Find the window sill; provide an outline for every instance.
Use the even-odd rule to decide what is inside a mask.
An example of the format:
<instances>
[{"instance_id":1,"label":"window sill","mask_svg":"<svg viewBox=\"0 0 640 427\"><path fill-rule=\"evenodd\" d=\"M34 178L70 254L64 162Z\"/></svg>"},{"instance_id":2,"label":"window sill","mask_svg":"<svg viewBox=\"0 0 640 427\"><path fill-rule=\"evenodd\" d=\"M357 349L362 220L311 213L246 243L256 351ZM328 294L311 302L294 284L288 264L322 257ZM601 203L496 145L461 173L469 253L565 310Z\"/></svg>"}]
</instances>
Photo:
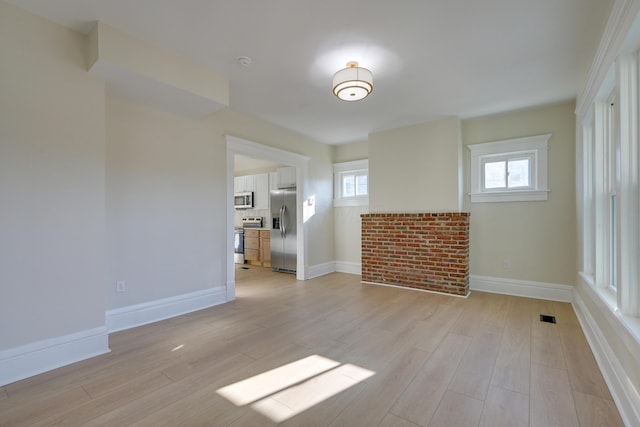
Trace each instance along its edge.
<instances>
[{"instance_id":1,"label":"window sill","mask_svg":"<svg viewBox=\"0 0 640 427\"><path fill-rule=\"evenodd\" d=\"M524 191L504 191L494 192L470 193L472 203L499 202L537 201L544 201L548 200L548 194L550 190L526 190Z\"/></svg>"},{"instance_id":2,"label":"window sill","mask_svg":"<svg viewBox=\"0 0 640 427\"><path fill-rule=\"evenodd\" d=\"M583 272L579 272L580 275L583 281L603 306L607 308L612 318L617 320L636 341L638 343L640 343L640 318L622 314L617 307L617 302L616 295L609 289L596 287L593 277Z\"/></svg>"},{"instance_id":3,"label":"window sill","mask_svg":"<svg viewBox=\"0 0 640 427\"><path fill-rule=\"evenodd\" d=\"M348 198L334 199L333 203L334 207L348 207L369 206L369 200L368 196L365 197L358 197Z\"/></svg>"}]
</instances>

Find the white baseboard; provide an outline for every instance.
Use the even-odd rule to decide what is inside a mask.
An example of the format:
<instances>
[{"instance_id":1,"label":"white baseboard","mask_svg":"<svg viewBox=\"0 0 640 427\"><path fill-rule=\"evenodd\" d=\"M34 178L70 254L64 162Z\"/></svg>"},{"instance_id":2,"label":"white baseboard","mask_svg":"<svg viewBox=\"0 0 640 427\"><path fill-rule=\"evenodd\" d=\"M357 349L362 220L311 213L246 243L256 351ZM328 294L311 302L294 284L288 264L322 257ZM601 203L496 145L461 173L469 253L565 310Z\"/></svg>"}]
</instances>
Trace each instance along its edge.
<instances>
[{"instance_id":1,"label":"white baseboard","mask_svg":"<svg viewBox=\"0 0 640 427\"><path fill-rule=\"evenodd\" d=\"M320 264L308 267L307 272L307 276L305 280L311 279L335 272L335 262L328 262L326 263Z\"/></svg>"},{"instance_id":2,"label":"white baseboard","mask_svg":"<svg viewBox=\"0 0 640 427\"><path fill-rule=\"evenodd\" d=\"M109 333L147 324L203 309L227 302L227 289L224 285L220 287L213 288L172 297L148 302L106 311L106 325Z\"/></svg>"},{"instance_id":3,"label":"white baseboard","mask_svg":"<svg viewBox=\"0 0 640 427\"><path fill-rule=\"evenodd\" d=\"M307 269L308 274L307 275L306 280L311 279L335 272L348 273L348 274L361 275L361 264L352 262L342 261L332 261L334 262L329 262L312 266Z\"/></svg>"},{"instance_id":4,"label":"white baseboard","mask_svg":"<svg viewBox=\"0 0 640 427\"><path fill-rule=\"evenodd\" d=\"M335 261L335 271L338 272L352 274L357 275L361 275L362 273L361 263L350 262L344 261Z\"/></svg>"},{"instance_id":5,"label":"white baseboard","mask_svg":"<svg viewBox=\"0 0 640 427\"><path fill-rule=\"evenodd\" d=\"M534 298L548 300L563 302L573 302L573 287L567 285L528 281L485 276L470 275L470 290Z\"/></svg>"},{"instance_id":6,"label":"white baseboard","mask_svg":"<svg viewBox=\"0 0 640 427\"><path fill-rule=\"evenodd\" d=\"M0 387L38 374L93 357L110 352L106 327L101 327L36 342L6 350L0 351Z\"/></svg>"},{"instance_id":7,"label":"white baseboard","mask_svg":"<svg viewBox=\"0 0 640 427\"><path fill-rule=\"evenodd\" d=\"M640 391L635 389L632 382L615 353L610 346L603 331L595 320L577 290L574 294L573 306L579 321L602 374L626 426L640 426ZM588 286L584 285L585 289L589 292ZM603 312L607 315L606 308Z\"/></svg>"},{"instance_id":8,"label":"white baseboard","mask_svg":"<svg viewBox=\"0 0 640 427\"><path fill-rule=\"evenodd\" d=\"M233 281L228 281L226 284L226 302L228 302L232 301L236 299L235 284L235 280Z\"/></svg>"}]
</instances>

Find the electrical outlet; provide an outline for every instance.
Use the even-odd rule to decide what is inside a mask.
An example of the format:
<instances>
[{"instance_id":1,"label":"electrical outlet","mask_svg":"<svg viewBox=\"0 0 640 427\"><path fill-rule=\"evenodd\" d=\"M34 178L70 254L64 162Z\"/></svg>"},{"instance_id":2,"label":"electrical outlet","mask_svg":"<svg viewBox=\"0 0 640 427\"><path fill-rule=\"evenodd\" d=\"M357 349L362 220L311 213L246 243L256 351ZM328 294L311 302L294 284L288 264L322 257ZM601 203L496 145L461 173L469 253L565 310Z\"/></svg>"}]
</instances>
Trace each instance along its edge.
<instances>
[{"instance_id":1,"label":"electrical outlet","mask_svg":"<svg viewBox=\"0 0 640 427\"><path fill-rule=\"evenodd\" d=\"M502 261L502 265L503 269L508 270L510 269L510 261L507 259L506 259Z\"/></svg>"},{"instance_id":2,"label":"electrical outlet","mask_svg":"<svg viewBox=\"0 0 640 427\"><path fill-rule=\"evenodd\" d=\"M125 292L126 290L126 286L124 281L117 281L116 284L116 291L119 293Z\"/></svg>"}]
</instances>

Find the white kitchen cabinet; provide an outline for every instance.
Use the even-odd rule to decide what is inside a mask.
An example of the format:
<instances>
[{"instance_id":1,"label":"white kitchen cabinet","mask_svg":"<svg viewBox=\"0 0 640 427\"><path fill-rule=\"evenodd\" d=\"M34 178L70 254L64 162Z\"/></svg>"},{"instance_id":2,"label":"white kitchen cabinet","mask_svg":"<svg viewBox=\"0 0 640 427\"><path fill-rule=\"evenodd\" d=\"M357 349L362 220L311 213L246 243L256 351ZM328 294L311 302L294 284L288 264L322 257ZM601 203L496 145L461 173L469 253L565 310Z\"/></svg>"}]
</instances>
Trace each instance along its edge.
<instances>
[{"instance_id":1,"label":"white kitchen cabinet","mask_svg":"<svg viewBox=\"0 0 640 427\"><path fill-rule=\"evenodd\" d=\"M239 176L234 178L234 193L247 192L255 192L256 188L256 175L247 175L245 176Z\"/></svg>"},{"instance_id":2,"label":"white kitchen cabinet","mask_svg":"<svg viewBox=\"0 0 640 427\"><path fill-rule=\"evenodd\" d=\"M255 179L254 202L254 209L269 209L269 173L263 173L261 174L254 175Z\"/></svg>"},{"instance_id":3,"label":"white kitchen cabinet","mask_svg":"<svg viewBox=\"0 0 640 427\"><path fill-rule=\"evenodd\" d=\"M285 167L277 169L278 183L278 188L289 188L296 187L296 167Z\"/></svg>"},{"instance_id":4,"label":"white kitchen cabinet","mask_svg":"<svg viewBox=\"0 0 640 427\"><path fill-rule=\"evenodd\" d=\"M278 176L277 172L270 172L269 175L269 190L277 190L278 188Z\"/></svg>"}]
</instances>

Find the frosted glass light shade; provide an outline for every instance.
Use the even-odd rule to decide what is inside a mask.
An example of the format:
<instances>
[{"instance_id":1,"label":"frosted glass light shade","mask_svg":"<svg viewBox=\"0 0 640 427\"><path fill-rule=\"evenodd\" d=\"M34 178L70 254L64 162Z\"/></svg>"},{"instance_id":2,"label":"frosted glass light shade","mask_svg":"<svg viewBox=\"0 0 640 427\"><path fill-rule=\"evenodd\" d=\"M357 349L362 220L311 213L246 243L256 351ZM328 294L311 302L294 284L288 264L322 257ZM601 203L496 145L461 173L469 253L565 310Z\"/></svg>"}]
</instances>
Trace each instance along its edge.
<instances>
[{"instance_id":1,"label":"frosted glass light shade","mask_svg":"<svg viewBox=\"0 0 640 427\"><path fill-rule=\"evenodd\" d=\"M363 99L369 95L373 89L373 80L371 71L365 68L359 67L357 62L349 62L347 67L335 73L333 77L333 93L342 100L349 101L355 101Z\"/></svg>"}]
</instances>

